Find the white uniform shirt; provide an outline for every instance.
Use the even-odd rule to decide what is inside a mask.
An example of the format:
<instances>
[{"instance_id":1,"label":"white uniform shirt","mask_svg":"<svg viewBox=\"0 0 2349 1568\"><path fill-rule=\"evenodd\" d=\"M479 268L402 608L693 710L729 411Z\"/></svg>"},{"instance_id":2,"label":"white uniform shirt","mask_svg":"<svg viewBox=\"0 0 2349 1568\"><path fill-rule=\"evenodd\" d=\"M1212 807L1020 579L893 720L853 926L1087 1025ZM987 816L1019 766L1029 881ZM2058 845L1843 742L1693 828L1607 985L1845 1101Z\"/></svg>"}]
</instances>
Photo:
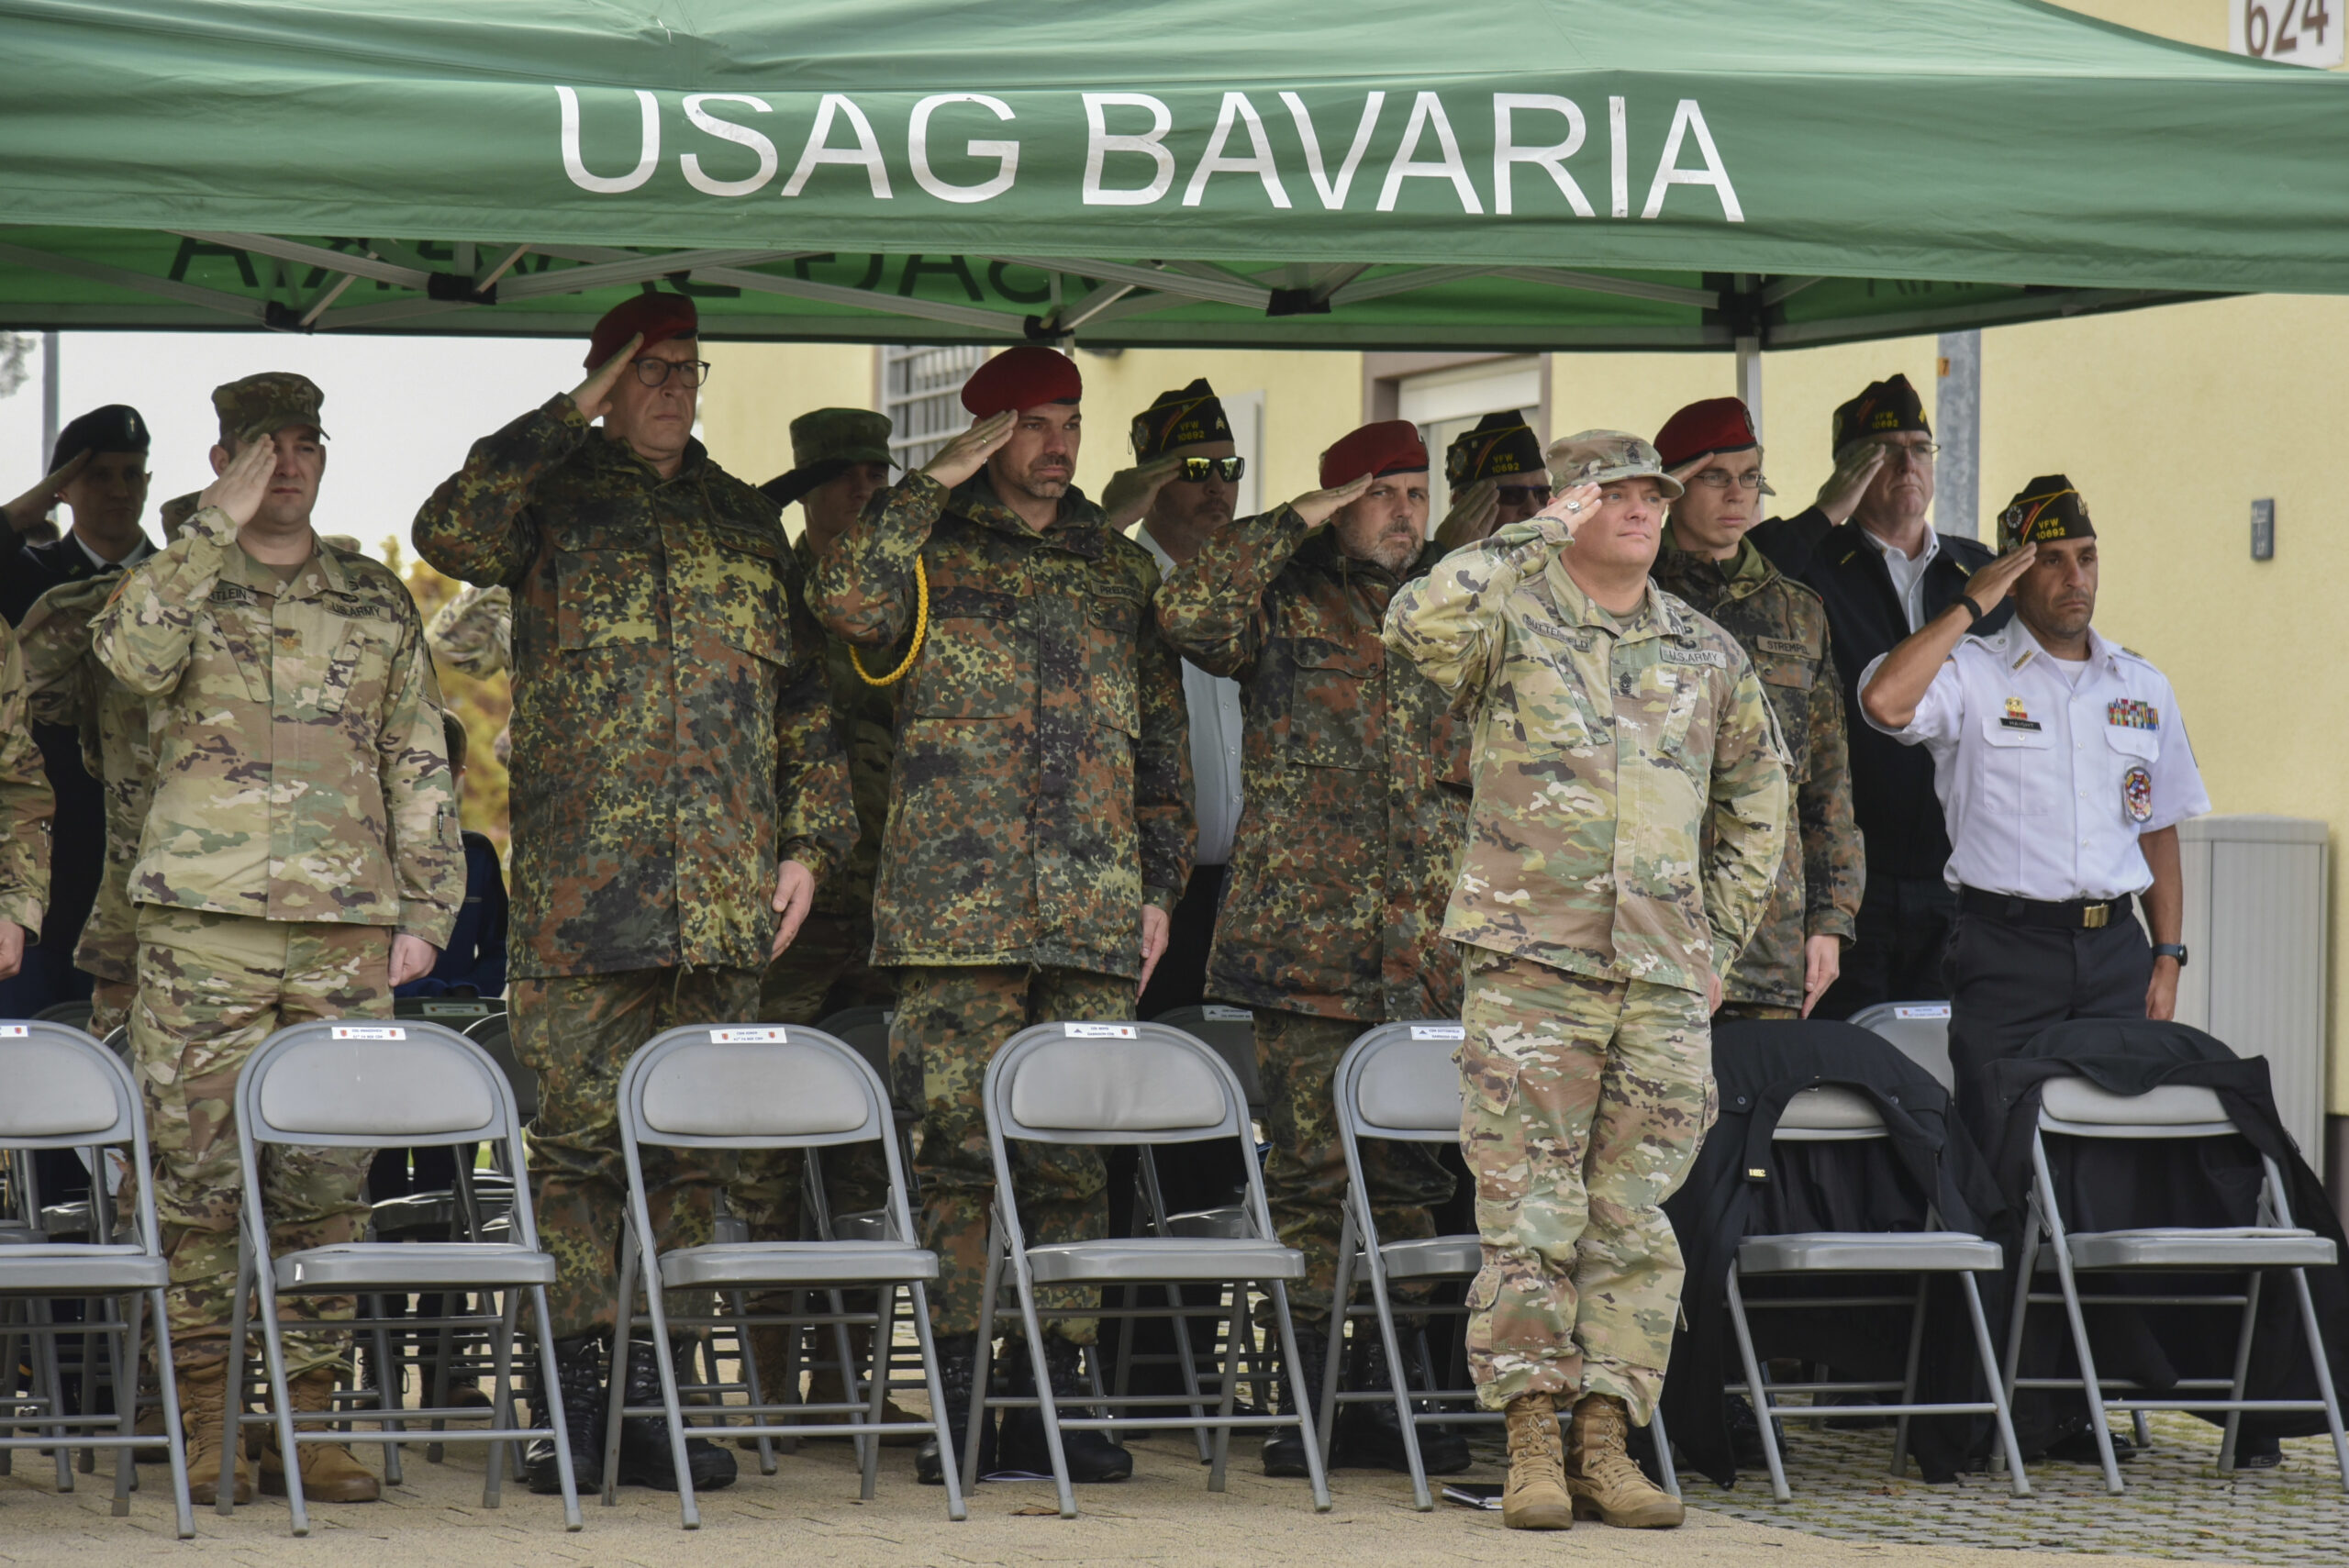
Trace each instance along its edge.
<instances>
[{"instance_id":1,"label":"white uniform shirt","mask_svg":"<svg viewBox=\"0 0 2349 1568\"><path fill-rule=\"evenodd\" d=\"M1890 577L1911 634L1921 628L1924 619L1923 585L1926 571L1941 551L1936 530L1926 528L1924 548L1913 561L1898 549L1863 528L1862 535L1877 550Z\"/></svg>"},{"instance_id":2,"label":"white uniform shirt","mask_svg":"<svg viewBox=\"0 0 2349 1568\"><path fill-rule=\"evenodd\" d=\"M1230 863L1242 800L1241 770L1242 717L1238 682L1211 674L1186 659L1181 665L1188 713L1190 754L1194 776L1197 841L1195 862L1202 866L1224 866ZM1176 564L1143 525L1131 535L1152 553L1163 575Z\"/></svg>"},{"instance_id":3,"label":"white uniform shirt","mask_svg":"<svg viewBox=\"0 0 2349 1568\"><path fill-rule=\"evenodd\" d=\"M1928 747L1953 848L1945 874L1950 884L2035 900L2064 902L2142 893L2153 881L2138 836L2211 810L2169 683L2148 661L2090 632L2087 666L2076 685L2017 618L1998 634L1965 637L1938 673L1905 729L1869 723L1902 742ZM1863 692L1888 654L1871 662L1859 681Z\"/></svg>"}]
</instances>

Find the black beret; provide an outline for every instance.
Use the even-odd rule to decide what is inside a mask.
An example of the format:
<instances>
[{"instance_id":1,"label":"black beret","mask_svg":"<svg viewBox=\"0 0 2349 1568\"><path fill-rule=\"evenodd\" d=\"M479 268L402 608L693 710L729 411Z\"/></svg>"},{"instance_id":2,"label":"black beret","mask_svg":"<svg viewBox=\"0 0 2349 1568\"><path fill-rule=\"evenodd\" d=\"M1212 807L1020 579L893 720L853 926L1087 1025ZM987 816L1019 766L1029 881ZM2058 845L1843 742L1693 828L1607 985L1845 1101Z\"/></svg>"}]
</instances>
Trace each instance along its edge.
<instances>
[{"instance_id":1,"label":"black beret","mask_svg":"<svg viewBox=\"0 0 2349 1568\"><path fill-rule=\"evenodd\" d=\"M49 469L52 473L85 451L146 454L150 449L150 434L148 425L136 409L125 405L107 405L83 414L66 425L60 432Z\"/></svg>"}]
</instances>

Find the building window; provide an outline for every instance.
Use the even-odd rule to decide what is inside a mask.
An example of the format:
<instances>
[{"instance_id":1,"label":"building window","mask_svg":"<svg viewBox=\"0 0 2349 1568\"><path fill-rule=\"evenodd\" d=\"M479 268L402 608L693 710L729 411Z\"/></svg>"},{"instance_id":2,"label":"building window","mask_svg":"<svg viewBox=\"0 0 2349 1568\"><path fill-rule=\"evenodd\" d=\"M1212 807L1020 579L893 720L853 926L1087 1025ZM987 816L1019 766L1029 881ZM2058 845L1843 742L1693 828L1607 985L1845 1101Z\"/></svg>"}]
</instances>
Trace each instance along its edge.
<instances>
[{"instance_id":1,"label":"building window","mask_svg":"<svg viewBox=\"0 0 2349 1568\"><path fill-rule=\"evenodd\" d=\"M968 377L989 355L984 346L885 346L882 350L883 411L894 424L889 447L906 469L918 468L971 422L958 396Z\"/></svg>"}]
</instances>

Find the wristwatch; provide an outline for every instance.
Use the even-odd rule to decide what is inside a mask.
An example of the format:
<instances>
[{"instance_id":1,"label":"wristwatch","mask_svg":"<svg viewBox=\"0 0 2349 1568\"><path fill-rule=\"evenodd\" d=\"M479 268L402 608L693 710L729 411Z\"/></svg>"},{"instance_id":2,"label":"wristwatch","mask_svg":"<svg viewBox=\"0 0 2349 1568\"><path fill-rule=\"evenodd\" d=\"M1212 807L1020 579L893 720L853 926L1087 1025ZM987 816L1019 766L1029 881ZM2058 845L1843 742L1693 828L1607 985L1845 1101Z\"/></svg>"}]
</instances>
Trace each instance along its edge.
<instances>
[{"instance_id":1,"label":"wristwatch","mask_svg":"<svg viewBox=\"0 0 2349 1568\"><path fill-rule=\"evenodd\" d=\"M2186 945L2179 943L2156 943L2152 946L2152 955L2156 959L2166 957L2174 959L2182 969L2188 962L2188 951Z\"/></svg>"}]
</instances>

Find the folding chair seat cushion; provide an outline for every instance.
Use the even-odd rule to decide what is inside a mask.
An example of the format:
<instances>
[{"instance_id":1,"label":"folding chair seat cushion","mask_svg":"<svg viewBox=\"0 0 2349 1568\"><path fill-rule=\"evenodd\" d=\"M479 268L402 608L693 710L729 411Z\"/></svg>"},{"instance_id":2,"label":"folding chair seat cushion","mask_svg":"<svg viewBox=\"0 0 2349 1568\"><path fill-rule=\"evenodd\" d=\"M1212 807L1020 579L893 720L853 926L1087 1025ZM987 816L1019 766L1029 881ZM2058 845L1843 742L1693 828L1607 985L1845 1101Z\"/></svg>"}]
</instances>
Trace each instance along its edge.
<instances>
[{"instance_id":1,"label":"folding chair seat cushion","mask_svg":"<svg viewBox=\"0 0 2349 1568\"><path fill-rule=\"evenodd\" d=\"M2329 1267L2336 1261L2332 1242L2307 1229L2274 1228L2236 1228L2221 1229L2153 1229L2070 1234L2066 1239L2073 1265L2078 1269L2243 1269L2267 1267Z\"/></svg>"},{"instance_id":2,"label":"folding chair seat cushion","mask_svg":"<svg viewBox=\"0 0 2349 1568\"><path fill-rule=\"evenodd\" d=\"M0 1295L88 1294L108 1295L165 1287L169 1282L169 1264L163 1258L148 1256L137 1244L83 1245L35 1240L8 1245L0 1254Z\"/></svg>"},{"instance_id":3,"label":"folding chair seat cushion","mask_svg":"<svg viewBox=\"0 0 2349 1568\"><path fill-rule=\"evenodd\" d=\"M301 1251L273 1258L275 1289L291 1292L448 1287L496 1288L554 1284L558 1268L551 1254L510 1242L352 1242Z\"/></svg>"},{"instance_id":4,"label":"folding chair seat cushion","mask_svg":"<svg viewBox=\"0 0 2349 1568\"><path fill-rule=\"evenodd\" d=\"M1243 1207L1235 1204L1167 1216L1164 1232L1171 1237L1198 1240L1243 1240L1252 1238L1253 1229Z\"/></svg>"},{"instance_id":5,"label":"folding chair seat cushion","mask_svg":"<svg viewBox=\"0 0 2349 1568\"><path fill-rule=\"evenodd\" d=\"M1303 1254L1275 1240L1236 1240L1172 1237L1041 1244L1025 1252L1033 1276L1040 1283L1296 1281L1305 1277Z\"/></svg>"},{"instance_id":6,"label":"folding chair seat cushion","mask_svg":"<svg viewBox=\"0 0 2349 1568\"><path fill-rule=\"evenodd\" d=\"M1999 1244L1962 1231L1874 1233L1816 1232L1753 1236L1742 1240L1738 1251L1739 1270L1745 1274L1815 1272L1942 1272L1998 1273L2004 1265Z\"/></svg>"},{"instance_id":7,"label":"folding chair seat cushion","mask_svg":"<svg viewBox=\"0 0 2349 1568\"><path fill-rule=\"evenodd\" d=\"M1397 1279L1440 1278L1474 1274L1482 1268L1482 1244L1479 1235L1466 1234L1383 1243L1379 1252L1388 1277Z\"/></svg>"},{"instance_id":8,"label":"folding chair seat cushion","mask_svg":"<svg viewBox=\"0 0 2349 1568\"><path fill-rule=\"evenodd\" d=\"M743 1242L684 1249L662 1254L659 1261L663 1287L672 1290L742 1284L804 1283L814 1284L907 1281L935 1282L939 1274L935 1253L908 1242L836 1240L829 1242Z\"/></svg>"}]
</instances>

